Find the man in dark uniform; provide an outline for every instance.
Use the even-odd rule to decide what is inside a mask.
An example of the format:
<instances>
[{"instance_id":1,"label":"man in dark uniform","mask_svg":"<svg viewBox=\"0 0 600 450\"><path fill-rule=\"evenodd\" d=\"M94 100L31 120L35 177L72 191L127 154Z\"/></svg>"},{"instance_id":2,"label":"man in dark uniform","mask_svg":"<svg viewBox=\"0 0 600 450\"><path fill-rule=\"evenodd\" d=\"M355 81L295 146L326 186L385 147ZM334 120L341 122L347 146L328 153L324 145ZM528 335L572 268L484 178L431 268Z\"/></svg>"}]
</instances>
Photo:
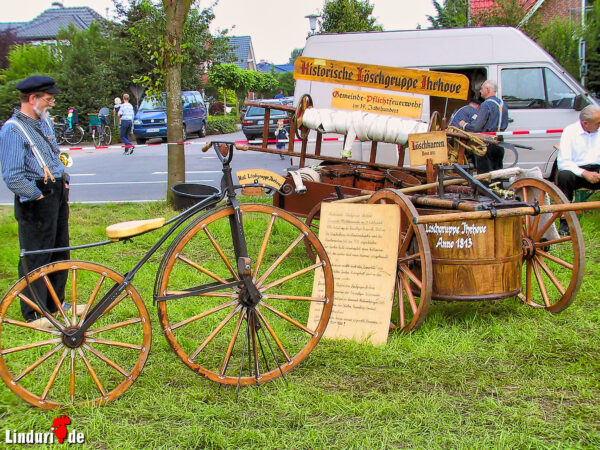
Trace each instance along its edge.
<instances>
[{"instance_id":1,"label":"man in dark uniform","mask_svg":"<svg viewBox=\"0 0 600 450\"><path fill-rule=\"evenodd\" d=\"M472 98L468 104L454 111L451 116L448 122L449 126L460 127L460 122L463 121L469 123L473 121L477 118L478 114L479 107L481 102L478 99Z\"/></svg>"},{"instance_id":2,"label":"man in dark uniform","mask_svg":"<svg viewBox=\"0 0 600 450\"><path fill-rule=\"evenodd\" d=\"M486 80L482 85L480 91L481 96L485 99L479 108L477 117L474 121L469 123L464 120L460 121L459 126L466 131L473 132L493 132L504 131L508 125L508 109L501 98L496 97L497 85L493 80ZM495 144L488 144L486 155L481 156L474 155L475 165L478 173L485 173L493 170L497 170L503 168L504 148Z\"/></svg>"},{"instance_id":3,"label":"man in dark uniform","mask_svg":"<svg viewBox=\"0 0 600 450\"><path fill-rule=\"evenodd\" d=\"M68 176L65 172L65 167L59 158L60 150L55 138L53 125L49 119L49 110L55 103L54 95L60 92L55 86L55 80L45 76L32 76L18 83L17 88L20 92L21 108L15 108L12 116L4 125L0 131L0 160L3 178L9 189L15 194L14 211L18 226L19 241L21 249L34 250L69 246L68 219L69 215L68 196ZM69 251L28 256L26 259L27 269L32 270L48 263L69 258ZM24 318L29 322L35 321L36 326L47 327L50 322L22 301L21 308ZM57 306L42 282L36 285L37 298L52 313L57 312ZM67 273L61 273L49 278L61 302L63 302ZM19 264L19 275L24 276L23 269ZM29 292L27 296L34 301L35 297Z\"/></svg>"}]
</instances>

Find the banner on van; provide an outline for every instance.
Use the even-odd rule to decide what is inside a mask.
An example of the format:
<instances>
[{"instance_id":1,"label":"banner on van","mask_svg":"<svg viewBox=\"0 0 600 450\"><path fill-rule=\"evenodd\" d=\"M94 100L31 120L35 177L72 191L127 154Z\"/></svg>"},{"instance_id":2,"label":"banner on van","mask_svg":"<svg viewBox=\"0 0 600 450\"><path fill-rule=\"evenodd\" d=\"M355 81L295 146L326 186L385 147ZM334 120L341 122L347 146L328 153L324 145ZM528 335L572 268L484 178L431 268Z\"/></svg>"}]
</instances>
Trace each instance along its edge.
<instances>
[{"instance_id":1,"label":"banner on van","mask_svg":"<svg viewBox=\"0 0 600 450\"><path fill-rule=\"evenodd\" d=\"M421 98L383 94L372 92L335 88L332 93L332 100L331 104L332 108L355 110L388 115L395 115L410 118L420 118L423 101Z\"/></svg>"},{"instance_id":2,"label":"banner on van","mask_svg":"<svg viewBox=\"0 0 600 450\"><path fill-rule=\"evenodd\" d=\"M300 57L296 59L294 70L294 78L330 83L359 86L398 91L442 97L462 99L466 100L468 95L469 81L466 76L458 74L398 68L315 58Z\"/></svg>"}]
</instances>

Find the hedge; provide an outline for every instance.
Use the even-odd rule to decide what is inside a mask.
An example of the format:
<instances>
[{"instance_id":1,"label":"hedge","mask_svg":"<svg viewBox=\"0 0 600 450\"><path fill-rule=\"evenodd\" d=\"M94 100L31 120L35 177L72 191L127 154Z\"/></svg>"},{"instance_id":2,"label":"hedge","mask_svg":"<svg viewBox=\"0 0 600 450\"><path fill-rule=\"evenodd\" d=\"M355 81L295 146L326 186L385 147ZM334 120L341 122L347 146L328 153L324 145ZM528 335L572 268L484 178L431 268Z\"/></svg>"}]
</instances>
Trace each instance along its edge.
<instances>
[{"instance_id":1,"label":"hedge","mask_svg":"<svg viewBox=\"0 0 600 450\"><path fill-rule=\"evenodd\" d=\"M215 117L211 116L208 118L207 135L226 134L236 132L238 129L238 121L236 117L225 117L221 116Z\"/></svg>"}]
</instances>

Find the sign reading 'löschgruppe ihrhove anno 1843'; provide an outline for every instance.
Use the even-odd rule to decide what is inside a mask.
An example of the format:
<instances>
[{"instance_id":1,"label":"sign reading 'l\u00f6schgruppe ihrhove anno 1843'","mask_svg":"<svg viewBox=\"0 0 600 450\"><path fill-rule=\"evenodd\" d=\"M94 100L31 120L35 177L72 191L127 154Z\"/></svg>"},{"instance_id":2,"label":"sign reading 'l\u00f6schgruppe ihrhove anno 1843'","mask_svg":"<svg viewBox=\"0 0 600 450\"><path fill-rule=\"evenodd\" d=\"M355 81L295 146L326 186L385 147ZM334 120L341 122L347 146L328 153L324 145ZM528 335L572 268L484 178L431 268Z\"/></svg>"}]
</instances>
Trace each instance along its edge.
<instances>
[{"instance_id":1,"label":"sign reading 'l\u00f6schgruppe ihrhove anno 1843'","mask_svg":"<svg viewBox=\"0 0 600 450\"><path fill-rule=\"evenodd\" d=\"M332 108L356 110L379 114L394 115L410 118L420 118L423 100L420 98L377 93L373 92L335 88L332 92Z\"/></svg>"},{"instance_id":2,"label":"sign reading 'l\u00f6schgruppe ihrhove anno 1843'","mask_svg":"<svg viewBox=\"0 0 600 450\"><path fill-rule=\"evenodd\" d=\"M469 83L467 76L459 74L426 71L373 65L305 57L300 57L296 59L294 70L294 78L329 83L360 86L450 98L467 99Z\"/></svg>"}]
</instances>

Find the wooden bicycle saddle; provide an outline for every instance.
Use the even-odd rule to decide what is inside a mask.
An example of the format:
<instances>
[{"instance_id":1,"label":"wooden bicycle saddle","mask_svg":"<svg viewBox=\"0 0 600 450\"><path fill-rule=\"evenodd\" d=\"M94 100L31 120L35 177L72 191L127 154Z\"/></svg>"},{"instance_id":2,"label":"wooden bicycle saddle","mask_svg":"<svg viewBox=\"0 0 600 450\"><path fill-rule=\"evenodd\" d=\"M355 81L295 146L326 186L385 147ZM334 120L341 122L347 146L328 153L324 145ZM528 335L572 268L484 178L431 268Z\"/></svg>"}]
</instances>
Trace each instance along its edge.
<instances>
[{"instance_id":1,"label":"wooden bicycle saddle","mask_svg":"<svg viewBox=\"0 0 600 450\"><path fill-rule=\"evenodd\" d=\"M166 221L165 218L153 218L155 219L139 220L123 222L110 225L106 227L106 234L109 239L115 241L125 238L135 236L144 232L156 229L162 227Z\"/></svg>"}]
</instances>

